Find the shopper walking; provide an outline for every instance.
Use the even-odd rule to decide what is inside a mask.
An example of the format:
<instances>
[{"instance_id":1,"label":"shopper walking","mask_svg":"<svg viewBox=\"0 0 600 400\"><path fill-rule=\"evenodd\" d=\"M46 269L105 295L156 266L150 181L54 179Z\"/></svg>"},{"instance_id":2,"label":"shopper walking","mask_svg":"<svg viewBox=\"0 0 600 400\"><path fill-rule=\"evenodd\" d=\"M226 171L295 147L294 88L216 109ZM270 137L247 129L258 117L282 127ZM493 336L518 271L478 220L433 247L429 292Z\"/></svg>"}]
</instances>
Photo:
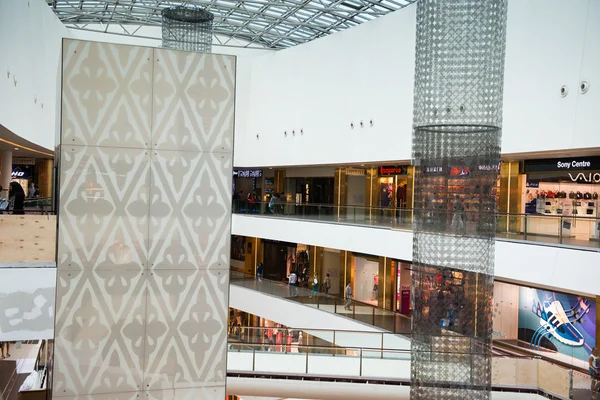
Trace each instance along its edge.
<instances>
[{"instance_id":1,"label":"shopper walking","mask_svg":"<svg viewBox=\"0 0 600 400\"><path fill-rule=\"evenodd\" d=\"M9 201L6 199L2 197L3 188L0 184L0 214L4 214L4 212L8 210L9 205Z\"/></svg>"},{"instance_id":2,"label":"shopper walking","mask_svg":"<svg viewBox=\"0 0 600 400\"><path fill-rule=\"evenodd\" d=\"M277 195L277 193L273 193L269 202L269 206L268 204L269 209L272 214L277 214L277 203L279 199Z\"/></svg>"},{"instance_id":3,"label":"shopper walking","mask_svg":"<svg viewBox=\"0 0 600 400\"><path fill-rule=\"evenodd\" d=\"M12 355L9 354L9 350L10 344L7 340L6 342L0 342L0 348L2 356L2 359L7 358L8 358Z\"/></svg>"},{"instance_id":4,"label":"shopper walking","mask_svg":"<svg viewBox=\"0 0 600 400\"><path fill-rule=\"evenodd\" d=\"M257 279L260 284L262 282L263 272L263 266L262 262L260 263L259 263L256 269L257 275Z\"/></svg>"},{"instance_id":5,"label":"shopper walking","mask_svg":"<svg viewBox=\"0 0 600 400\"><path fill-rule=\"evenodd\" d=\"M330 275L331 274L327 273L323 285L323 290L325 294L328 294L329 290L331 286L330 279Z\"/></svg>"},{"instance_id":6,"label":"shopper walking","mask_svg":"<svg viewBox=\"0 0 600 400\"><path fill-rule=\"evenodd\" d=\"M451 226L451 230L455 233L461 233L461 234L465 232L465 213L464 206L459 196L457 194L455 202L453 206L454 211Z\"/></svg>"},{"instance_id":7,"label":"shopper walking","mask_svg":"<svg viewBox=\"0 0 600 400\"><path fill-rule=\"evenodd\" d=\"M20 215L24 215L24 207L25 193L21 185L17 182L11 182L9 188L9 208L12 210L12 214Z\"/></svg>"},{"instance_id":8,"label":"shopper walking","mask_svg":"<svg viewBox=\"0 0 600 400\"><path fill-rule=\"evenodd\" d=\"M594 347L590 355L589 360L589 369L591 381L591 385L592 399L595 400L599 398L600 386L600 356L598 348Z\"/></svg>"},{"instance_id":9,"label":"shopper walking","mask_svg":"<svg viewBox=\"0 0 600 400\"><path fill-rule=\"evenodd\" d=\"M309 297L312 298L313 296L316 297L318 296L318 291L319 293L318 286L318 280L316 276L315 276L313 280L312 285L311 293Z\"/></svg>"},{"instance_id":10,"label":"shopper walking","mask_svg":"<svg viewBox=\"0 0 600 400\"><path fill-rule=\"evenodd\" d=\"M298 278L294 270L292 270L291 274L290 274L288 282L289 286L290 297L296 297L297 295L297 290Z\"/></svg>"},{"instance_id":11,"label":"shopper walking","mask_svg":"<svg viewBox=\"0 0 600 400\"><path fill-rule=\"evenodd\" d=\"M344 308L347 310L351 310L352 291L351 284L349 281L345 289L345 296L346 302Z\"/></svg>"}]
</instances>

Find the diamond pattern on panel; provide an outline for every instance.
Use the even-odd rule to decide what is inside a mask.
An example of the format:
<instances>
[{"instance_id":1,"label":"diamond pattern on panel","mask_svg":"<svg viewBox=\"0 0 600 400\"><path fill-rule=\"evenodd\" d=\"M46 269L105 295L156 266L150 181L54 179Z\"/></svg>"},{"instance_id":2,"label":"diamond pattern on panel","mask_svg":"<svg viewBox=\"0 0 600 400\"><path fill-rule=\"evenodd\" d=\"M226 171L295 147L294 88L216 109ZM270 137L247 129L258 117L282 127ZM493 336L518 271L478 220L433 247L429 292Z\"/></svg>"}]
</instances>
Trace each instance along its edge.
<instances>
[{"instance_id":1,"label":"diamond pattern on panel","mask_svg":"<svg viewBox=\"0 0 600 400\"><path fill-rule=\"evenodd\" d=\"M81 146L62 146L61 151L59 235L58 242L58 270L125 269L145 269L147 264L148 220L147 214L150 171L148 151L142 149Z\"/></svg>"},{"instance_id":2,"label":"diamond pattern on panel","mask_svg":"<svg viewBox=\"0 0 600 400\"><path fill-rule=\"evenodd\" d=\"M136 148L148 147L150 143L152 98L152 48L118 45L96 42L89 42L65 39L63 43L62 145L85 145Z\"/></svg>"},{"instance_id":3,"label":"diamond pattern on panel","mask_svg":"<svg viewBox=\"0 0 600 400\"><path fill-rule=\"evenodd\" d=\"M228 283L228 271L157 270L152 273L149 279L149 289L147 309L146 346L146 361L144 385L145 390L157 390L224 385L226 374L226 347Z\"/></svg>"},{"instance_id":4,"label":"diamond pattern on panel","mask_svg":"<svg viewBox=\"0 0 600 400\"><path fill-rule=\"evenodd\" d=\"M150 214L150 269L229 269L230 225L231 203L230 199L232 156L224 153L200 153L176 151L153 150L152 155L152 178Z\"/></svg>"},{"instance_id":5,"label":"diamond pattern on panel","mask_svg":"<svg viewBox=\"0 0 600 400\"><path fill-rule=\"evenodd\" d=\"M142 384L146 291L146 280L143 271L59 271L57 279L57 303L54 363L54 377L53 396L57 397L90 394L128 392L140 390Z\"/></svg>"},{"instance_id":6,"label":"diamond pattern on panel","mask_svg":"<svg viewBox=\"0 0 600 400\"><path fill-rule=\"evenodd\" d=\"M235 57L201 53L155 49L153 92L154 100L152 138L152 147L163 150L179 150L232 153L233 148L233 137L235 86Z\"/></svg>"}]
</instances>

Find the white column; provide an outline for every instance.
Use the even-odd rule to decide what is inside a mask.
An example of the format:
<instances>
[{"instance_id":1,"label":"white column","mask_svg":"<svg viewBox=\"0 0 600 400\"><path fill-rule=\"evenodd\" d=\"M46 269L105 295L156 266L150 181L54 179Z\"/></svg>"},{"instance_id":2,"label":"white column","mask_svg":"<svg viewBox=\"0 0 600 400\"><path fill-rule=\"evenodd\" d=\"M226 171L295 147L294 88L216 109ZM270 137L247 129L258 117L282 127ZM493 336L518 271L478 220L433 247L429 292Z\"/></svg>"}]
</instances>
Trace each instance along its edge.
<instances>
[{"instance_id":1,"label":"white column","mask_svg":"<svg viewBox=\"0 0 600 400\"><path fill-rule=\"evenodd\" d=\"M3 151L2 154L0 174L0 184L5 191L8 191L8 188L11 181L12 165L12 151ZM1 193L2 197L4 197L5 192Z\"/></svg>"}]
</instances>

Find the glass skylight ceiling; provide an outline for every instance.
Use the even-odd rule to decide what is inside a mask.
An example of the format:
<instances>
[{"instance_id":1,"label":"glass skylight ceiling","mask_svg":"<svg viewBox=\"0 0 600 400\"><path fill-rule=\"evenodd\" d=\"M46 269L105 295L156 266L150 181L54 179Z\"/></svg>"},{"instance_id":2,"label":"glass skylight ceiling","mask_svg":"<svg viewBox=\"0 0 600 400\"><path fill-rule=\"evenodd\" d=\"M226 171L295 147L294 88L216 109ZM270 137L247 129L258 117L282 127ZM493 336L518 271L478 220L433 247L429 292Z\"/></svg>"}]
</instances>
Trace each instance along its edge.
<instances>
[{"instance_id":1,"label":"glass skylight ceiling","mask_svg":"<svg viewBox=\"0 0 600 400\"><path fill-rule=\"evenodd\" d=\"M139 31L135 26L161 26L161 9L182 5L186 6L203 7L214 14L214 33L217 41L224 45L241 45L248 47L260 47L278 49L297 45L363 23L404 7L417 0L345 0L341 1L323 0L245 0L241 1L225 0L184 1L142 0L47 0L49 5L64 24L71 28L108 32L110 25L119 25L122 32L135 36Z\"/></svg>"}]
</instances>

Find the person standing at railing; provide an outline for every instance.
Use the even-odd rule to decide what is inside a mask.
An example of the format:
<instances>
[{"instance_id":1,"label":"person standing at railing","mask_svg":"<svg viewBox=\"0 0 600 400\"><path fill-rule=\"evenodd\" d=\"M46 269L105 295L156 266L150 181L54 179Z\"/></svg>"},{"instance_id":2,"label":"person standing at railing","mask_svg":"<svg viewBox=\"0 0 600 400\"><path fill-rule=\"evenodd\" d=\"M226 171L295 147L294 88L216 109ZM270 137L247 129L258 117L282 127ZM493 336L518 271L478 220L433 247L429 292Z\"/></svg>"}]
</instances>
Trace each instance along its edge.
<instances>
[{"instance_id":1,"label":"person standing at railing","mask_svg":"<svg viewBox=\"0 0 600 400\"><path fill-rule=\"evenodd\" d=\"M344 308L347 310L351 310L352 291L351 284L349 281L345 289L345 296L346 302Z\"/></svg>"},{"instance_id":2,"label":"person standing at railing","mask_svg":"<svg viewBox=\"0 0 600 400\"><path fill-rule=\"evenodd\" d=\"M591 385L592 399L596 400L600 391L600 357L599 352L597 347L594 347L590 355L589 360L589 368L591 380Z\"/></svg>"},{"instance_id":3,"label":"person standing at railing","mask_svg":"<svg viewBox=\"0 0 600 400\"><path fill-rule=\"evenodd\" d=\"M279 213L283 215L284 213L285 215L285 210L286 196L284 192L280 193L278 201L276 205L274 206L277 208L279 208Z\"/></svg>"},{"instance_id":4,"label":"person standing at railing","mask_svg":"<svg viewBox=\"0 0 600 400\"><path fill-rule=\"evenodd\" d=\"M255 193L251 192L249 192L246 199L246 212L249 213L254 213L254 207L256 200Z\"/></svg>"},{"instance_id":5,"label":"person standing at railing","mask_svg":"<svg viewBox=\"0 0 600 400\"><path fill-rule=\"evenodd\" d=\"M35 184L32 182L28 190L28 198L32 199L34 198L38 198L40 194L39 190L37 189Z\"/></svg>"}]
</instances>

